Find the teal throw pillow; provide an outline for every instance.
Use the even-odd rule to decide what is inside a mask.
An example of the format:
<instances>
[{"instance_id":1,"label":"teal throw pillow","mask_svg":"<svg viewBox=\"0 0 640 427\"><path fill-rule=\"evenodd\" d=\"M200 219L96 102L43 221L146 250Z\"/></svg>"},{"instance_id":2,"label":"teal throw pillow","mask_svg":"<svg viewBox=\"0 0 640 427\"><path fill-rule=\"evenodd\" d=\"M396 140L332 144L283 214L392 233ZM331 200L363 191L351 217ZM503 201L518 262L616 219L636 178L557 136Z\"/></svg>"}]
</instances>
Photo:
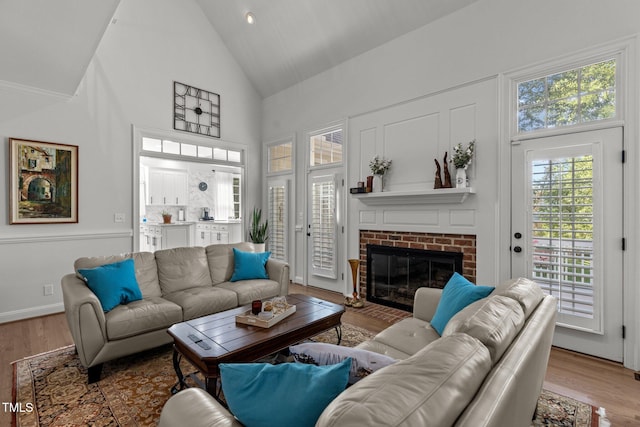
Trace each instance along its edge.
<instances>
[{"instance_id":1,"label":"teal throw pillow","mask_svg":"<svg viewBox=\"0 0 640 427\"><path fill-rule=\"evenodd\" d=\"M230 281L233 282L241 280L258 279L269 279L268 275L266 271L266 264L271 252L262 252L258 253L241 251L233 247L234 257L234 271Z\"/></svg>"},{"instance_id":2,"label":"teal throw pillow","mask_svg":"<svg viewBox=\"0 0 640 427\"><path fill-rule=\"evenodd\" d=\"M433 328L441 335L448 322L454 315L467 306L472 303L488 296L494 289L494 287L486 286L478 286L469 281L458 273L454 273L445 286L435 313L430 323Z\"/></svg>"},{"instance_id":3,"label":"teal throw pillow","mask_svg":"<svg viewBox=\"0 0 640 427\"><path fill-rule=\"evenodd\" d=\"M230 410L237 419L247 427L266 427L281 426L312 427L328 404L346 388L352 361L349 357L339 364L323 366L293 363L284 363L276 365L265 363L219 364L223 394Z\"/></svg>"},{"instance_id":4,"label":"teal throw pillow","mask_svg":"<svg viewBox=\"0 0 640 427\"><path fill-rule=\"evenodd\" d=\"M130 258L122 261L97 267L90 269L78 269L78 273L83 277L87 285L94 293L98 298L102 306L104 312L109 312L118 305L123 304L142 299L142 295L135 274L134 260Z\"/></svg>"}]
</instances>

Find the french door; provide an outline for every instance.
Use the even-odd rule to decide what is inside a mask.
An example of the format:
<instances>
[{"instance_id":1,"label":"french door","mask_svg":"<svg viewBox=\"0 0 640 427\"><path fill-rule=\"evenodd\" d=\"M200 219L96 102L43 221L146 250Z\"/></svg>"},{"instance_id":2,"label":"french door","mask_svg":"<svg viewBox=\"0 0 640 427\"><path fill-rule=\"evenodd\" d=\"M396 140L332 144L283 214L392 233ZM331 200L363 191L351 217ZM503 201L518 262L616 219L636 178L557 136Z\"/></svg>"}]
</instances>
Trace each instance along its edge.
<instances>
[{"instance_id":1,"label":"french door","mask_svg":"<svg viewBox=\"0 0 640 427\"><path fill-rule=\"evenodd\" d=\"M622 305L623 270L622 241L623 184L621 155L623 141L621 127L513 142L512 148L512 215L511 256L513 277L527 277L539 283L545 292L558 298L556 327L553 345L616 361L622 361L623 355L622 324L623 320Z\"/></svg>"},{"instance_id":2,"label":"french door","mask_svg":"<svg viewBox=\"0 0 640 427\"><path fill-rule=\"evenodd\" d=\"M342 212L342 176L339 168L330 168L311 171L308 176L307 237L307 283L312 286L339 292L344 292L344 284L342 279L343 265L347 260L342 260L341 249L343 217Z\"/></svg>"}]
</instances>

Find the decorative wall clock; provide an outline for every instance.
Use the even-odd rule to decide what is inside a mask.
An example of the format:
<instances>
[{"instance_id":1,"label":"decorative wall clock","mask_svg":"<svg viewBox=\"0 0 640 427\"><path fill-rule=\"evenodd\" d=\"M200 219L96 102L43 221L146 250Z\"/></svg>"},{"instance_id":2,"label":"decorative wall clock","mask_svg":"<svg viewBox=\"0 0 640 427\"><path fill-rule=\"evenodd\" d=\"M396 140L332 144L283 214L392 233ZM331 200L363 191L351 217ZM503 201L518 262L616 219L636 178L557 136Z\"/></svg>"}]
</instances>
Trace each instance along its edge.
<instances>
[{"instance_id":1,"label":"decorative wall clock","mask_svg":"<svg viewBox=\"0 0 640 427\"><path fill-rule=\"evenodd\" d=\"M198 186L198 188L202 191L206 191L208 187L207 183L205 182L200 182Z\"/></svg>"},{"instance_id":2,"label":"decorative wall clock","mask_svg":"<svg viewBox=\"0 0 640 427\"><path fill-rule=\"evenodd\" d=\"M215 93L203 90L198 88L174 81L174 129L190 132L213 137L220 138L220 95Z\"/></svg>"}]
</instances>

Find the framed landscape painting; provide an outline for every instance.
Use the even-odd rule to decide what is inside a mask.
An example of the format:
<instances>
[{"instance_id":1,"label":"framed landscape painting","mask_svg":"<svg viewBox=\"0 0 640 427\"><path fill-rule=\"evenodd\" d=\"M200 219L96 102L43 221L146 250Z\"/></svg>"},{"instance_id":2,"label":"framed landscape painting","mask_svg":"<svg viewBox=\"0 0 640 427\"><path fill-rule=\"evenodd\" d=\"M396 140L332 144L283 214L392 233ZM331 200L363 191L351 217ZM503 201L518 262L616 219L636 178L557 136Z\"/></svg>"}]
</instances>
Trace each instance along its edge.
<instances>
[{"instance_id":1,"label":"framed landscape painting","mask_svg":"<svg viewBox=\"0 0 640 427\"><path fill-rule=\"evenodd\" d=\"M73 145L9 138L10 176L10 191L9 196L10 216L10 224L78 223L78 147Z\"/></svg>"}]
</instances>

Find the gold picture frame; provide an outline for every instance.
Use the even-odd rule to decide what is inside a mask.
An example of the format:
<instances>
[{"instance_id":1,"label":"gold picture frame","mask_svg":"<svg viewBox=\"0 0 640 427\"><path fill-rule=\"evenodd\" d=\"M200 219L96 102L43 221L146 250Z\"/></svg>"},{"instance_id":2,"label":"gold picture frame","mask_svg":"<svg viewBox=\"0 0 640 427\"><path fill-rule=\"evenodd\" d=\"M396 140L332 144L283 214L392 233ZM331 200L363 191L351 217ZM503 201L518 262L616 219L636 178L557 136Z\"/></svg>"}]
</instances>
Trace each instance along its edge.
<instances>
[{"instance_id":1,"label":"gold picture frame","mask_svg":"<svg viewBox=\"0 0 640 427\"><path fill-rule=\"evenodd\" d=\"M9 138L10 182L9 202L10 210L10 224L40 224L63 223L78 223L78 146L55 143L14 138Z\"/></svg>"}]
</instances>

